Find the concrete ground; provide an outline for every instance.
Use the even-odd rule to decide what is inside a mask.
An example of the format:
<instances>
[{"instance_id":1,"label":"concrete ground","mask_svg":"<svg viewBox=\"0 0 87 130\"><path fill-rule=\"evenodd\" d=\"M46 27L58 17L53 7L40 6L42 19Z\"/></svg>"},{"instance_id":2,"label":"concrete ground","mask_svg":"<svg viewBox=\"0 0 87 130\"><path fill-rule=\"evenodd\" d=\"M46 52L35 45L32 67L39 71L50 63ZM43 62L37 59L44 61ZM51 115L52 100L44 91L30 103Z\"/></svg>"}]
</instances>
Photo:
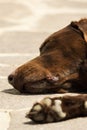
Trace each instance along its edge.
<instances>
[{"instance_id":1,"label":"concrete ground","mask_svg":"<svg viewBox=\"0 0 87 130\"><path fill-rule=\"evenodd\" d=\"M12 86L8 84L7 77L15 68L27 61L28 61L33 58L39 54L39 47L46 37L53 32L65 26L70 23L70 21L74 20L78 20L81 18L87 17L87 1L85 0L36 0L38 1L32 0L14 0L16 1L8 0L0 0L0 130L37 130L35 129L42 130L86 130L87 128L87 118L78 118L61 122L57 123L47 124L42 124L44 125L38 124L39 125L34 124L28 119L25 118L25 114L29 111L33 103L42 99L43 97L48 96L54 96L58 95L59 97L59 94L51 95L23 95L17 91L12 88Z\"/></svg>"}]
</instances>

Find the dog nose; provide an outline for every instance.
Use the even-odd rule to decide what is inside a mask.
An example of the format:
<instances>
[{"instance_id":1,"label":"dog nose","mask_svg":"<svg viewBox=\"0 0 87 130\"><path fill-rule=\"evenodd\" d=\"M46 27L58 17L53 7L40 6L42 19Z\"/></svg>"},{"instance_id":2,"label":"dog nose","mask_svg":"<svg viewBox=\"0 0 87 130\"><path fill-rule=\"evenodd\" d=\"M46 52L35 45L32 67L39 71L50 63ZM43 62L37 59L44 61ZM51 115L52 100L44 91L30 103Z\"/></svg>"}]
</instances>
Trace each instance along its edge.
<instances>
[{"instance_id":1,"label":"dog nose","mask_svg":"<svg viewBox=\"0 0 87 130\"><path fill-rule=\"evenodd\" d=\"M9 83L13 85L14 84L14 80L15 76L14 74L10 74L8 77L8 79Z\"/></svg>"}]
</instances>

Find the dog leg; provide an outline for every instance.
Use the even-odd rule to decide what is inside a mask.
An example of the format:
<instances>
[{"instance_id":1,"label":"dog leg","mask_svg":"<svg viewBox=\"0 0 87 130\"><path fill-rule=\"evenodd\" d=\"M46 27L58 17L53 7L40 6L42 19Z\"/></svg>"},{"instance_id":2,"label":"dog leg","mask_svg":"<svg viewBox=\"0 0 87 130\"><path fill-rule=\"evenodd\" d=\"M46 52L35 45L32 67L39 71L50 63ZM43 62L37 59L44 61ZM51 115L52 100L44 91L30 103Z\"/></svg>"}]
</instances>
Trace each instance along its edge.
<instances>
[{"instance_id":1,"label":"dog leg","mask_svg":"<svg viewBox=\"0 0 87 130\"><path fill-rule=\"evenodd\" d=\"M76 117L87 116L87 96L83 95L78 95L80 96L66 96L60 97L48 98L50 97L45 98L39 103L35 103L30 111L27 115L26 117L29 118L35 122L40 123L48 123L62 121L68 119L74 118Z\"/></svg>"}]
</instances>

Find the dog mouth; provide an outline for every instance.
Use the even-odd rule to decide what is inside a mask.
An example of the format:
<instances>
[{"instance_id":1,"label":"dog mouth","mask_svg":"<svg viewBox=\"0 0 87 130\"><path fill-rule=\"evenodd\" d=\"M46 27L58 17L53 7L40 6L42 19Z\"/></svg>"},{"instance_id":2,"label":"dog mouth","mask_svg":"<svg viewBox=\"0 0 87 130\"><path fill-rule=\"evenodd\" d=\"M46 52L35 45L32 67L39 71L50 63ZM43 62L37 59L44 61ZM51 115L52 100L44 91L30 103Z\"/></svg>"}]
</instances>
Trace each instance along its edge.
<instances>
[{"instance_id":1,"label":"dog mouth","mask_svg":"<svg viewBox=\"0 0 87 130\"><path fill-rule=\"evenodd\" d=\"M61 90L65 90L62 92L66 91L64 92L71 91L72 93L72 89L74 92L74 89L71 88L75 88L76 85L78 80L77 81L78 74L76 73L74 73L70 75L65 77L66 78L60 79L57 83L55 80L55 82L51 80L45 79L47 78L42 79L32 82L27 82L23 84L20 90L20 92L25 93L37 94L44 93L42 94L47 93L53 93L60 92L61 93L60 89Z\"/></svg>"},{"instance_id":2,"label":"dog mouth","mask_svg":"<svg viewBox=\"0 0 87 130\"><path fill-rule=\"evenodd\" d=\"M39 76L33 78L29 78L29 75L28 77L21 75L19 75L19 73L15 76L13 80L9 79L12 81L8 82L16 89L22 93L37 94L53 93L59 93L63 92L61 93L74 91L74 89L78 81L79 77L79 73L77 71L73 71L70 73L69 74L69 70L68 72L62 74L62 72L55 75L55 73L49 73L46 75L39 78L38 78ZM15 82L12 82L13 81Z\"/></svg>"},{"instance_id":3,"label":"dog mouth","mask_svg":"<svg viewBox=\"0 0 87 130\"><path fill-rule=\"evenodd\" d=\"M58 86L56 86L51 82L47 81L49 80L43 79L41 80L35 81L33 82L29 82L25 83L22 87L21 92L26 93L32 93L30 94L38 93L36 94L44 93L48 93L52 90L49 89L53 89L57 87Z\"/></svg>"}]
</instances>

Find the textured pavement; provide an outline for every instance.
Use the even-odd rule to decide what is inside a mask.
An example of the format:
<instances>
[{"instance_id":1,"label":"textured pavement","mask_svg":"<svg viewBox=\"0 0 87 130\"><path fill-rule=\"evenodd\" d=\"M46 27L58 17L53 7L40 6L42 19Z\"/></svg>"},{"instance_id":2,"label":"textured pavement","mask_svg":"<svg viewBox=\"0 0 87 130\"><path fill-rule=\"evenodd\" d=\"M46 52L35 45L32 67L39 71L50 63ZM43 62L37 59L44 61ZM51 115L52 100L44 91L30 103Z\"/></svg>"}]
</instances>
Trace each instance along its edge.
<instances>
[{"instance_id":1,"label":"textured pavement","mask_svg":"<svg viewBox=\"0 0 87 130\"><path fill-rule=\"evenodd\" d=\"M78 118L61 122L57 123L46 124L40 125L33 124L30 120L25 118L25 114L29 111L33 103L42 99L43 97L48 96L54 96L58 95L59 97L59 94L49 95L24 95L13 89L11 85L8 84L7 77L12 71L20 65L28 61L36 56L38 56L39 52L39 47L46 37L50 34L67 25L73 20L80 20L78 19L83 18L87 17L87 1L85 0L40 0L34 1L36 0L0 0L0 130L37 130L35 129L42 130L87 130L87 118Z\"/></svg>"}]
</instances>

